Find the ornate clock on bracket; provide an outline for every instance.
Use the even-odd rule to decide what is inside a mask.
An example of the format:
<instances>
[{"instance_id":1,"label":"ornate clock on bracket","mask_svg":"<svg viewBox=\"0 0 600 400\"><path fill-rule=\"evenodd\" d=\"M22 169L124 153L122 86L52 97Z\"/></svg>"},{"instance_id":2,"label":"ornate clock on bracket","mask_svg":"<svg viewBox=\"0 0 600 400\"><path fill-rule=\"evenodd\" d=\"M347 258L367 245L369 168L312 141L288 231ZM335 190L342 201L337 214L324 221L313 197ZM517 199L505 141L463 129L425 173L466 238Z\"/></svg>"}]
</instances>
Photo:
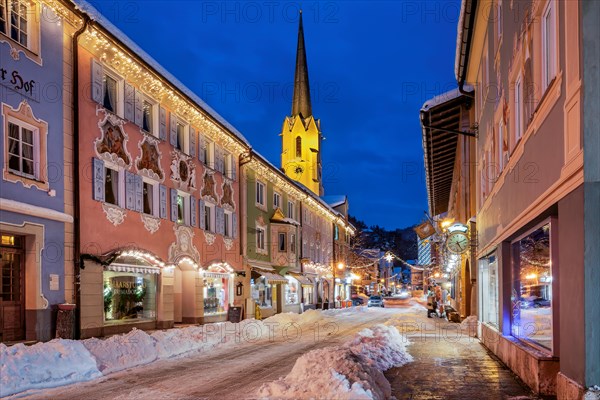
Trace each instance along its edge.
<instances>
[{"instance_id":1,"label":"ornate clock on bracket","mask_svg":"<svg viewBox=\"0 0 600 400\"><path fill-rule=\"evenodd\" d=\"M449 251L455 254L462 254L469 250L469 246L468 227L464 225L460 224L456 224L448 228L449 234L446 240L446 246Z\"/></svg>"}]
</instances>

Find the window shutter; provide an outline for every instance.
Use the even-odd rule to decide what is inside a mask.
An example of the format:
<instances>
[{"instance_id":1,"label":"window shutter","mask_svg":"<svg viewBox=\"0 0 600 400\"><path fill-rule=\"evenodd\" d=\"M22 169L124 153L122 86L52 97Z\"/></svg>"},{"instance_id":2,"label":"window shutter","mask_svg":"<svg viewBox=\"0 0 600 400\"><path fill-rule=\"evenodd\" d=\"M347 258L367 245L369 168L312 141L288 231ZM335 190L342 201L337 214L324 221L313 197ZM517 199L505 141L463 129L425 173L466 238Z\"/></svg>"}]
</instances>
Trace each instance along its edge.
<instances>
[{"instance_id":1,"label":"window shutter","mask_svg":"<svg viewBox=\"0 0 600 400\"><path fill-rule=\"evenodd\" d=\"M134 123L140 127L142 127L143 123L143 96L141 91L137 90L135 92L135 104Z\"/></svg>"},{"instance_id":2,"label":"window shutter","mask_svg":"<svg viewBox=\"0 0 600 400\"><path fill-rule=\"evenodd\" d=\"M136 119L134 118L135 112L135 91L133 86L126 81L124 84L124 99L125 97L124 106L124 118L132 122Z\"/></svg>"},{"instance_id":3,"label":"window shutter","mask_svg":"<svg viewBox=\"0 0 600 400\"><path fill-rule=\"evenodd\" d=\"M177 219L178 215L177 194L177 190L172 188L170 189L171 207L171 221L176 222L178 218Z\"/></svg>"},{"instance_id":4,"label":"window shutter","mask_svg":"<svg viewBox=\"0 0 600 400\"><path fill-rule=\"evenodd\" d=\"M196 228L197 224L197 212L196 207L197 209L197 204L196 199L192 196L191 195L189 199L190 203L190 225Z\"/></svg>"},{"instance_id":5,"label":"window shutter","mask_svg":"<svg viewBox=\"0 0 600 400\"><path fill-rule=\"evenodd\" d=\"M200 198L198 206L199 208L199 225L200 229L204 230L206 229L205 222L205 202L201 199Z\"/></svg>"},{"instance_id":6,"label":"window shutter","mask_svg":"<svg viewBox=\"0 0 600 400\"><path fill-rule=\"evenodd\" d=\"M100 159L93 158L93 177L94 189L93 196L94 200L105 202L105 176L104 161Z\"/></svg>"},{"instance_id":7,"label":"window shutter","mask_svg":"<svg viewBox=\"0 0 600 400\"><path fill-rule=\"evenodd\" d=\"M172 113L170 113L170 131L169 129L170 135L170 143L173 147L177 145L177 116Z\"/></svg>"},{"instance_id":8,"label":"window shutter","mask_svg":"<svg viewBox=\"0 0 600 400\"><path fill-rule=\"evenodd\" d=\"M143 180L141 176L139 175L134 175L135 181L135 211L136 211L141 213L143 209L142 207L143 201Z\"/></svg>"},{"instance_id":9,"label":"window shutter","mask_svg":"<svg viewBox=\"0 0 600 400\"><path fill-rule=\"evenodd\" d=\"M189 155L193 157L195 157L197 148L196 147L196 130L191 126L189 126Z\"/></svg>"},{"instance_id":10,"label":"window shutter","mask_svg":"<svg viewBox=\"0 0 600 400\"><path fill-rule=\"evenodd\" d=\"M104 75L103 66L100 62L94 59L92 62L92 86L91 90L92 98L96 103L103 104L103 91L104 93L103 84L103 79Z\"/></svg>"},{"instance_id":11,"label":"window shutter","mask_svg":"<svg viewBox=\"0 0 600 400\"><path fill-rule=\"evenodd\" d=\"M126 202L126 208L130 210L135 210L135 175L129 171L125 171L125 180Z\"/></svg>"},{"instance_id":12,"label":"window shutter","mask_svg":"<svg viewBox=\"0 0 600 400\"><path fill-rule=\"evenodd\" d=\"M224 233L224 212L223 208L219 207L215 207L216 213L216 229L218 234L223 235Z\"/></svg>"},{"instance_id":13,"label":"window shutter","mask_svg":"<svg viewBox=\"0 0 600 400\"><path fill-rule=\"evenodd\" d=\"M206 163L205 156L205 152L204 150L206 145L204 136L200 132L198 135L198 157L200 161L204 164Z\"/></svg>"},{"instance_id":14,"label":"window shutter","mask_svg":"<svg viewBox=\"0 0 600 400\"><path fill-rule=\"evenodd\" d=\"M234 239L237 238L238 227L237 224L237 215L238 214L234 213L232 215L232 236Z\"/></svg>"},{"instance_id":15,"label":"window shutter","mask_svg":"<svg viewBox=\"0 0 600 400\"><path fill-rule=\"evenodd\" d=\"M159 136L161 140L166 140L167 138L167 131L166 122L167 116L166 109L162 107L160 107L159 116Z\"/></svg>"},{"instance_id":16,"label":"window shutter","mask_svg":"<svg viewBox=\"0 0 600 400\"><path fill-rule=\"evenodd\" d=\"M160 205L159 214L160 218L166 219L167 217L167 190L166 186L160 184L159 189L159 201Z\"/></svg>"}]
</instances>

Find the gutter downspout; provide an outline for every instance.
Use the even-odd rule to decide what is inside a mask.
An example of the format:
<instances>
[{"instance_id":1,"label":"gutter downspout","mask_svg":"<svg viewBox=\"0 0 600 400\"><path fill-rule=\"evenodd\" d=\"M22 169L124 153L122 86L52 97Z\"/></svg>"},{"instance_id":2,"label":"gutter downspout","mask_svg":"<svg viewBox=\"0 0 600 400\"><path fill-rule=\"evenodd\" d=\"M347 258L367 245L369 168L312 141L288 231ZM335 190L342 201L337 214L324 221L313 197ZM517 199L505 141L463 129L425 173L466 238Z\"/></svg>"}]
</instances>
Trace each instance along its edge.
<instances>
[{"instance_id":1,"label":"gutter downspout","mask_svg":"<svg viewBox=\"0 0 600 400\"><path fill-rule=\"evenodd\" d=\"M79 91L78 50L78 40L80 35L88 28L90 21L89 15L83 14L84 25L73 35L72 44L73 48L72 53L73 79L72 83L73 109L73 114L72 118L73 124L73 164L74 220L74 252L75 296L76 305L75 312L75 338L80 338L81 332L81 304L80 281L80 273L83 266L83 261L81 257L80 230L81 232L80 213L79 181L80 177L79 168L79 153L78 149L79 141Z\"/></svg>"},{"instance_id":2,"label":"gutter downspout","mask_svg":"<svg viewBox=\"0 0 600 400\"><path fill-rule=\"evenodd\" d=\"M463 23L462 30L467 32L466 49L464 58L464 62L462 64L462 72L459 78L458 87L460 93L471 98L474 98L474 91L469 92L464 90L464 86L466 77L466 69L468 64L471 47L473 32L473 28L475 21L476 14L475 11L477 8L477 0L471 0L471 6L469 10L465 9L465 13L467 13L469 21L468 28L465 27L464 20Z\"/></svg>"}]
</instances>

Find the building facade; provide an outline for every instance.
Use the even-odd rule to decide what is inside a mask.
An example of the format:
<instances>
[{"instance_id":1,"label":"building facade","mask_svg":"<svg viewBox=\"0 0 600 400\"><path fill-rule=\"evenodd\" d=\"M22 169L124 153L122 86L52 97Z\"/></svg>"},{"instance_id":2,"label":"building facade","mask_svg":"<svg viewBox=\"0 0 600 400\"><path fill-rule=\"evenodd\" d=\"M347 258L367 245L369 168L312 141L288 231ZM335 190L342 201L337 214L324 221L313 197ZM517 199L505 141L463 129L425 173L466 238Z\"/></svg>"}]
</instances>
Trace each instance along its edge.
<instances>
[{"instance_id":1,"label":"building facade","mask_svg":"<svg viewBox=\"0 0 600 400\"><path fill-rule=\"evenodd\" d=\"M48 340L54 337L58 304L74 301L72 253L73 245L73 193L71 148L72 125L71 84L73 72L71 38L78 26L78 21L61 3L41 1L4 1L0 2L0 52L1 130L0 157L2 168L0 184L0 262L2 266L0 301L0 341Z\"/></svg>"},{"instance_id":2,"label":"building facade","mask_svg":"<svg viewBox=\"0 0 600 400\"><path fill-rule=\"evenodd\" d=\"M238 157L249 147L245 139L116 29L109 24L87 21L87 28L78 41L79 96L78 100L79 246L79 292L81 338L130 330L134 327L145 329L168 328L177 323L200 323L225 321L229 307L243 304L243 292L238 286L243 283L238 221L241 210L238 173Z\"/></svg>"},{"instance_id":3,"label":"building facade","mask_svg":"<svg viewBox=\"0 0 600 400\"><path fill-rule=\"evenodd\" d=\"M598 180L597 129L598 101L594 91L598 89L598 26L590 21L598 16L597 2L556 1L552 0L512 1L463 1L459 31L456 65L457 78L461 89L465 83L473 85L475 110L472 121L480 127L477 145L477 244L480 335L482 342L539 394L555 394L564 399L582 398L586 388L600 382L598 336L600 329L597 285L600 279L597 258L598 228Z\"/></svg>"}]
</instances>

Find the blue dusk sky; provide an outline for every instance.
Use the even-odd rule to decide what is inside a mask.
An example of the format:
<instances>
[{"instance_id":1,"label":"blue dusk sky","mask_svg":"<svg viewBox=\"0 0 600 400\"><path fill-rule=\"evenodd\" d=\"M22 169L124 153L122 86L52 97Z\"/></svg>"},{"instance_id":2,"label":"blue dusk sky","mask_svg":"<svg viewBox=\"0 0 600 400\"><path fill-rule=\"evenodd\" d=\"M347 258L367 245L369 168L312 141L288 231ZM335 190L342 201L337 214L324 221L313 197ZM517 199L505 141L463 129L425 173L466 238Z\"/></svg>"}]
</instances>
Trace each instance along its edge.
<instances>
[{"instance_id":1,"label":"blue dusk sky","mask_svg":"<svg viewBox=\"0 0 600 400\"><path fill-rule=\"evenodd\" d=\"M291 110L298 26L298 10L302 6L313 114L320 119L324 138L322 152L325 195L344 194L349 196L351 214L367 223L391 229L406 227L421 222L427 207L419 111L424 102L436 95L455 88L454 68L456 31L460 7L460 0L426 1L325 1L321 2L265 1L112 1L92 0L92 4L107 18L233 125L250 141L253 147L276 166L280 165L281 140L279 136L284 118Z\"/></svg>"}]
</instances>

